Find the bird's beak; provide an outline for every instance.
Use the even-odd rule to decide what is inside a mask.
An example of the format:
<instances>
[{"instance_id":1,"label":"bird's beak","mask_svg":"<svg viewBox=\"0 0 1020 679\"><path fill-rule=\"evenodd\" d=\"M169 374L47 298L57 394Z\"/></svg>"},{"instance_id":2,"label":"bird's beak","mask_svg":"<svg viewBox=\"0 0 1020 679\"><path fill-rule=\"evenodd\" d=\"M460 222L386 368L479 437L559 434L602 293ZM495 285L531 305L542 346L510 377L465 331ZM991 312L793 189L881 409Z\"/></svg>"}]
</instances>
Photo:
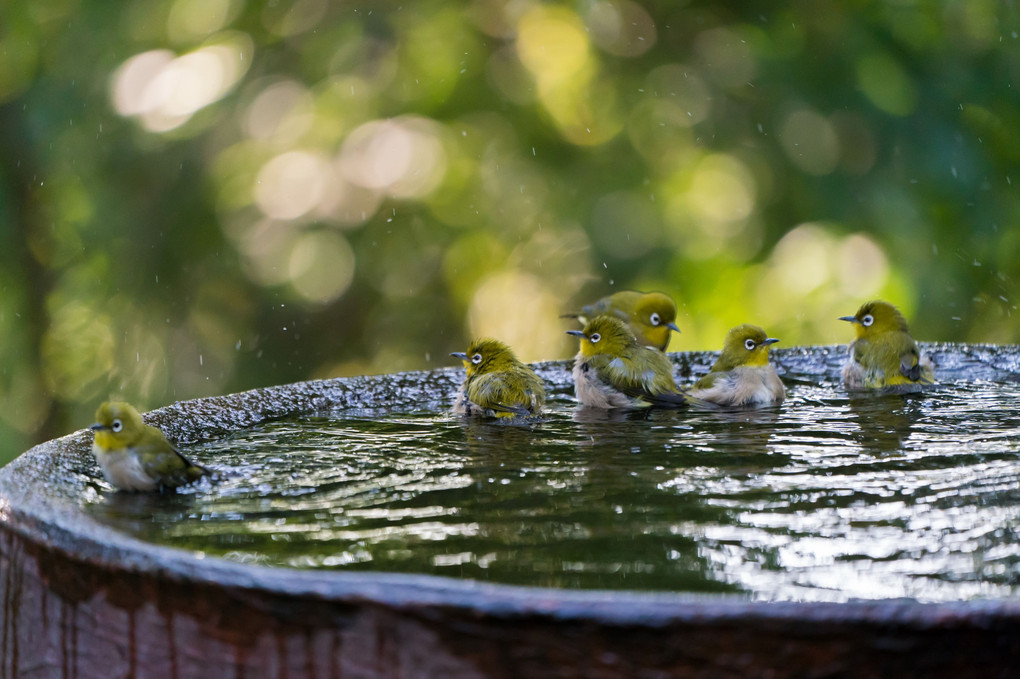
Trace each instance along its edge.
<instances>
[{"instance_id":1,"label":"bird's beak","mask_svg":"<svg viewBox=\"0 0 1020 679\"><path fill-rule=\"evenodd\" d=\"M770 345L776 343L780 341L778 338L766 338L762 343L762 345Z\"/></svg>"},{"instance_id":2,"label":"bird's beak","mask_svg":"<svg viewBox=\"0 0 1020 679\"><path fill-rule=\"evenodd\" d=\"M586 339L586 336L583 331L579 330L569 330L565 333L571 335L584 339Z\"/></svg>"},{"instance_id":3,"label":"bird's beak","mask_svg":"<svg viewBox=\"0 0 1020 679\"><path fill-rule=\"evenodd\" d=\"M107 428L109 427L107 427L101 423L98 422L93 424L88 428L93 431L97 431L102 430Z\"/></svg>"},{"instance_id":4,"label":"bird's beak","mask_svg":"<svg viewBox=\"0 0 1020 679\"><path fill-rule=\"evenodd\" d=\"M681 331L679 327L673 322L671 322L666 324L666 327L678 333L682 332Z\"/></svg>"},{"instance_id":5,"label":"bird's beak","mask_svg":"<svg viewBox=\"0 0 1020 679\"><path fill-rule=\"evenodd\" d=\"M841 320L853 323L857 323L859 321L853 316L842 316L844 317L839 317L838 320Z\"/></svg>"},{"instance_id":6,"label":"bird's beak","mask_svg":"<svg viewBox=\"0 0 1020 679\"><path fill-rule=\"evenodd\" d=\"M462 360L467 360L467 354L464 352L453 352L449 355L453 357L459 358Z\"/></svg>"}]
</instances>

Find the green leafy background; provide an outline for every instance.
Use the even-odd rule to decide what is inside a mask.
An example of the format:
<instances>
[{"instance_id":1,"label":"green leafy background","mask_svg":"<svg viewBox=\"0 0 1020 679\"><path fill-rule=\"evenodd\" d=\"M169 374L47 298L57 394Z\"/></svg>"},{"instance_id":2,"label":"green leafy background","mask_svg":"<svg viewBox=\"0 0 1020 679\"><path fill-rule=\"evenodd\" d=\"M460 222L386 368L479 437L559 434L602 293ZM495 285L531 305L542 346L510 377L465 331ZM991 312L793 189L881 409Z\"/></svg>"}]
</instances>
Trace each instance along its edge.
<instances>
[{"instance_id":1,"label":"green leafy background","mask_svg":"<svg viewBox=\"0 0 1020 679\"><path fill-rule=\"evenodd\" d=\"M566 358L575 350L558 315L619 288L660 289L679 300L681 328L670 350L716 349L729 326L758 322L786 345L847 342L850 329L835 320L874 296L900 304L919 339L1016 343L1020 232L1017 222L1020 145L1020 22L1014 1L685 2L390 1L288 0L266 3L237 0L13 0L0 10L0 462L34 443L87 426L97 402L116 395L147 409L178 400L312 378L452 366L448 354L482 333L508 340L525 360Z\"/></svg>"}]
</instances>

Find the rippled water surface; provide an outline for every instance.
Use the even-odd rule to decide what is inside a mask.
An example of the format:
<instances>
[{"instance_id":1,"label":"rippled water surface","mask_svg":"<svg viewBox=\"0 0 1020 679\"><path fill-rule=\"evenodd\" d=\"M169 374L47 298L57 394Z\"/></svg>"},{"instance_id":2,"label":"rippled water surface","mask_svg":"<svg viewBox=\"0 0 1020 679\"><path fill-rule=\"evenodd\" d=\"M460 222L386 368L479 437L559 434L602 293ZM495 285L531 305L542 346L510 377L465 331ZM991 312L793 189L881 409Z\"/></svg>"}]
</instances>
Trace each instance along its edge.
<instances>
[{"instance_id":1,"label":"rippled water surface","mask_svg":"<svg viewBox=\"0 0 1020 679\"><path fill-rule=\"evenodd\" d=\"M95 516L141 538L243 562L303 568L427 573L498 582L562 587L741 593L768 600L910 597L928 601L1011 596L1020 589L1020 382L955 382L921 395L850 398L838 386L788 378L791 396L781 407L757 411L606 414L578 410L565 389L557 390L545 421L521 427L467 421L446 413L447 400L421 410L340 412L273 423L184 450L186 454L229 475L164 497L101 492L89 504Z\"/></svg>"}]
</instances>

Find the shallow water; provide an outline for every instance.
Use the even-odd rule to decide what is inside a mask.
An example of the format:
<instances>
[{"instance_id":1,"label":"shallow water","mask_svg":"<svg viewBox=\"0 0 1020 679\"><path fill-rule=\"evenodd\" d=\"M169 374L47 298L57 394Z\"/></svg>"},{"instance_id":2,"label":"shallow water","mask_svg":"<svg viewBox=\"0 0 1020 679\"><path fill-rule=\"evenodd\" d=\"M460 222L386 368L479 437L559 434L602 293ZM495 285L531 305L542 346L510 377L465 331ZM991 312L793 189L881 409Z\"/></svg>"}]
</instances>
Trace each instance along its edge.
<instances>
[{"instance_id":1,"label":"shallow water","mask_svg":"<svg viewBox=\"0 0 1020 679\"><path fill-rule=\"evenodd\" d=\"M539 423L511 426L460 419L447 413L448 399L414 410L356 410L278 421L183 450L187 455L228 474L166 496L115 494L100 480L86 505L97 518L139 538L248 563L305 568L427 573L497 582L561 587L741 593L764 600L835 600L905 597L936 601L1016 595L1020 587L1020 381L953 382L919 395L880 395L851 398L835 384L786 373L790 397L781 407L750 411L606 413L578 409L565 387L553 392L548 417Z\"/></svg>"}]
</instances>

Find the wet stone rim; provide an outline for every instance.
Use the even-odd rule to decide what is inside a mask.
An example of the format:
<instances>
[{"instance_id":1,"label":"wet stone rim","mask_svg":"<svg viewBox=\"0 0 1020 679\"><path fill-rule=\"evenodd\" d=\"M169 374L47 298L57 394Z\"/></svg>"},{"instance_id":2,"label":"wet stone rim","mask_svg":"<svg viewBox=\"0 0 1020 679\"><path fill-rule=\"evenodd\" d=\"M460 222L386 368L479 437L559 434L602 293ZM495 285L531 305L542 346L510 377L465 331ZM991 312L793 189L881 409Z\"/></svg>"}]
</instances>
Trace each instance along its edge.
<instances>
[{"instance_id":1,"label":"wet stone rim","mask_svg":"<svg viewBox=\"0 0 1020 679\"><path fill-rule=\"evenodd\" d=\"M95 521L80 509L80 496L87 480L98 474L91 453L91 432L83 430L32 448L0 471L0 527L39 548L112 572L236 590L255 590L272 595L349 605L375 604L394 609L433 609L504 618L531 617L657 627L679 623L701 625L754 620L776 623L831 623L948 630L958 627L1020 631L1020 600L983 600L927 605L910 600L882 600L841 603L756 602L740 596L614 591L578 591L482 583L436 576L364 572L322 572L241 564L135 540ZM448 404L464 373L456 367L437 370L303 382L181 402L147 413L143 419L162 428L171 440L191 443L281 417L321 411L365 408L414 403ZM923 346L935 357L940 379L1020 379L1019 348L1013 346L1011 362L1000 361L1003 346L928 344ZM837 378L846 347L797 347L773 352L781 374L792 379ZM571 390L570 361L535 363L535 369L553 391ZM702 352L671 354L681 379L705 371L718 354ZM1020 651L1014 643L1012 657L1020 657Z\"/></svg>"}]
</instances>

